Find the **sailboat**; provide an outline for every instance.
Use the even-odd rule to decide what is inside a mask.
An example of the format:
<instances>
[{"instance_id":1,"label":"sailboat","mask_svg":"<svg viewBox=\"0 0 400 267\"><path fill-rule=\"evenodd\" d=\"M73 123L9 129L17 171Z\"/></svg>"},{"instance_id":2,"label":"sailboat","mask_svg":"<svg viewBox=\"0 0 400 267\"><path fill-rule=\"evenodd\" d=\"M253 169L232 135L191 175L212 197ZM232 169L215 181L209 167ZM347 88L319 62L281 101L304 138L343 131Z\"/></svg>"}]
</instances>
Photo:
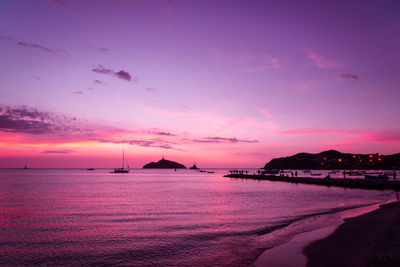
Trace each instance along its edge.
<instances>
[{"instance_id":1,"label":"sailboat","mask_svg":"<svg viewBox=\"0 0 400 267\"><path fill-rule=\"evenodd\" d=\"M129 173L129 165L128 168L124 168L124 149L123 151L122 164L122 168L114 168L114 170L110 172L113 173Z\"/></svg>"}]
</instances>

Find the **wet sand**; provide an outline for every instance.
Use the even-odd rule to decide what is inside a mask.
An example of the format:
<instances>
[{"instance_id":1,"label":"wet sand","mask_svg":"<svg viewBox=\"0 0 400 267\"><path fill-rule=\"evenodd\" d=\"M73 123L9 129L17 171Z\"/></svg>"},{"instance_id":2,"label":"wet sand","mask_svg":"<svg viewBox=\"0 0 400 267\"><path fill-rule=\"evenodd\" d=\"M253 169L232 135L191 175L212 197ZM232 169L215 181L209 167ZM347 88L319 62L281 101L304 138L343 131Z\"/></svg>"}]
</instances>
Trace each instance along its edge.
<instances>
[{"instance_id":1,"label":"wet sand","mask_svg":"<svg viewBox=\"0 0 400 267\"><path fill-rule=\"evenodd\" d=\"M336 230L337 226L332 226L323 228L308 232L303 233L296 235L293 239L286 243L282 245L268 250L261 254L254 264L255 267L275 266L284 267L301 267L306 266L307 260L306 256L302 252L304 246L316 240L324 238L330 235Z\"/></svg>"},{"instance_id":2,"label":"wet sand","mask_svg":"<svg viewBox=\"0 0 400 267\"><path fill-rule=\"evenodd\" d=\"M328 237L324 239L316 241L305 247L303 252L307 257L307 266L313 267L314 266L400 266L400 202L386 204L381 206L381 208L372 212L358 217L346 219L344 223L332 234Z\"/></svg>"}]
</instances>

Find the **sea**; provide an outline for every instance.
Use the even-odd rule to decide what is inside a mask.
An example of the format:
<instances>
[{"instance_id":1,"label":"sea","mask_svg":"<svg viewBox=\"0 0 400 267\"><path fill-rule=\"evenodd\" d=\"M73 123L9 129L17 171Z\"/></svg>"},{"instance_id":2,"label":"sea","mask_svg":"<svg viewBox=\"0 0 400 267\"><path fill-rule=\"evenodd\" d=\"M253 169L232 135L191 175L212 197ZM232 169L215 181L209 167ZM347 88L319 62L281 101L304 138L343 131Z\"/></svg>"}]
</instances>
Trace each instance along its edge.
<instances>
[{"instance_id":1,"label":"sea","mask_svg":"<svg viewBox=\"0 0 400 267\"><path fill-rule=\"evenodd\" d=\"M51 266L225 266L251 266L263 252L284 244L299 234L337 224L341 218L337 214L344 211L383 203L395 197L394 191L382 191L351 189L279 182L227 178L228 169L212 169L213 173L183 170L132 169L130 173L114 174L108 169L97 169L93 171L78 169L0 169L0 266L24 266L28 265Z\"/></svg>"}]
</instances>

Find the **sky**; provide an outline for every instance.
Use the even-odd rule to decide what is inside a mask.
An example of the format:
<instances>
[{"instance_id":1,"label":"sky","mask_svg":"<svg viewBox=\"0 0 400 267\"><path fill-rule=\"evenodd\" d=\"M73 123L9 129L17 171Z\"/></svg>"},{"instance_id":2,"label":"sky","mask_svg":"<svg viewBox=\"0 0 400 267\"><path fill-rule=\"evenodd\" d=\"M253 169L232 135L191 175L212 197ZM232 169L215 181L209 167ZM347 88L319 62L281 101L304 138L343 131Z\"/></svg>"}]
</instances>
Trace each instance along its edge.
<instances>
[{"instance_id":1,"label":"sky","mask_svg":"<svg viewBox=\"0 0 400 267\"><path fill-rule=\"evenodd\" d=\"M342 152L391 154L400 152L400 0L344 1L204 1L180 0L172 1L118 0L100 1L64 0L2 0L0 4L0 167L68 168L119 167L123 149L131 167L139 168L151 161L157 161L163 157L189 166L195 163L200 167L260 167L273 158L291 155L300 152L317 153L331 148Z\"/></svg>"}]
</instances>

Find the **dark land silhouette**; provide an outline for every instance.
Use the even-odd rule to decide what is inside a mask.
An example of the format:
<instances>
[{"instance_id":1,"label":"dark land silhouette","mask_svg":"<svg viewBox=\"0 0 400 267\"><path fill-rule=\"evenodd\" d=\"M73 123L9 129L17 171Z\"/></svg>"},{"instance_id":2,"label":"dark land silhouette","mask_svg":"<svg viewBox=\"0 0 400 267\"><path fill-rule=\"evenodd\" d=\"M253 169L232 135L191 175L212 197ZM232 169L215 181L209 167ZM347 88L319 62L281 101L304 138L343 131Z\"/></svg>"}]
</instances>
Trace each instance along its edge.
<instances>
[{"instance_id":1,"label":"dark land silhouette","mask_svg":"<svg viewBox=\"0 0 400 267\"><path fill-rule=\"evenodd\" d=\"M143 166L144 170L146 168L150 168L169 169L185 169L187 168L183 165L179 163L162 158L162 159L157 162L152 162L147 164Z\"/></svg>"},{"instance_id":2,"label":"dark land silhouette","mask_svg":"<svg viewBox=\"0 0 400 267\"><path fill-rule=\"evenodd\" d=\"M292 156L273 159L264 166L265 169L327 169L331 170L344 169L352 170L359 169L388 169L386 170L395 169L400 169L400 153L389 155L381 155L380 153L372 154L360 154L344 153L334 150L328 150L316 154L306 153L299 153Z\"/></svg>"},{"instance_id":3,"label":"dark land silhouette","mask_svg":"<svg viewBox=\"0 0 400 267\"><path fill-rule=\"evenodd\" d=\"M198 170L199 169L196 165L195 163L193 166L189 167L189 169Z\"/></svg>"},{"instance_id":4,"label":"dark land silhouette","mask_svg":"<svg viewBox=\"0 0 400 267\"><path fill-rule=\"evenodd\" d=\"M400 202L396 202L381 206L381 208L368 214L353 218L345 219L345 223L340 226L336 231L327 238L313 242L304 249L304 253L308 259L307 266L311 267L316 266L400 266L400 223Z\"/></svg>"},{"instance_id":5,"label":"dark land silhouette","mask_svg":"<svg viewBox=\"0 0 400 267\"><path fill-rule=\"evenodd\" d=\"M323 178L305 177L293 177L282 175L248 174L241 172L231 173L224 176L231 178L245 179L266 180L271 181L286 182L298 184L309 184L327 186L341 187L348 188L366 189L377 190L391 190L400 191L400 181L392 179L382 179L378 178L374 179L354 179L332 178L327 177Z\"/></svg>"}]
</instances>

